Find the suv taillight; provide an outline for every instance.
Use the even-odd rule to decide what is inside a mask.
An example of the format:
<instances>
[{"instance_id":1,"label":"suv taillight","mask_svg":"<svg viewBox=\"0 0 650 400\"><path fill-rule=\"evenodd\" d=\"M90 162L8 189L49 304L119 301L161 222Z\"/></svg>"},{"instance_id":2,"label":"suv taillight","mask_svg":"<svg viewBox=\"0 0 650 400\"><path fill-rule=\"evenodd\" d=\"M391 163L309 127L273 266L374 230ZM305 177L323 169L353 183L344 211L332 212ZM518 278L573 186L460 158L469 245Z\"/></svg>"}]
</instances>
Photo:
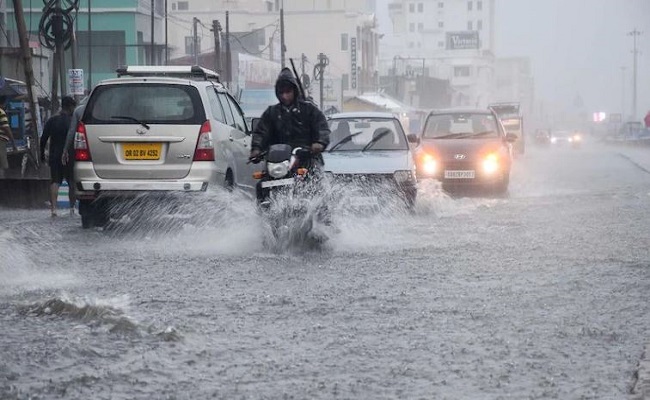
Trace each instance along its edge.
<instances>
[{"instance_id":1,"label":"suv taillight","mask_svg":"<svg viewBox=\"0 0 650 400\"><path fill-rule=\"evenodd\" d=\"M193 161L215 161L214 151L214 147L212 139L212 135L210 122L207 119L202 125L200 130L198 139L194 155Z\"/></svg>"},{"instance_id":2,"label":"suv taillight","mask_svg":"<svg viewBox=\"0 0 650 400\"><path fill-rule=\"evenodd\" d=\"M77 161L91 161L91 155L89 149L85 125L81 122L78 122L77 128L74 141L75 159Z\"/></svg>"}]
</instances>

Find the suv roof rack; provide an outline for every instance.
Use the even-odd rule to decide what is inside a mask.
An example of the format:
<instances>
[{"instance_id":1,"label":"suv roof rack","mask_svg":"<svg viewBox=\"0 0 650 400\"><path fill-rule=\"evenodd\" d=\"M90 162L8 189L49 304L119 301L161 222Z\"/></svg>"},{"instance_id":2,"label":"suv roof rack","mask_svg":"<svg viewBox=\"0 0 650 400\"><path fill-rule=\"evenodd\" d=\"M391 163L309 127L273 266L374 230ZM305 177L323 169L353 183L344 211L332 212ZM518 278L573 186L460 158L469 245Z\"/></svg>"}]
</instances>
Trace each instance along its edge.
<instances>
[{"instance_id":1,"label":"suv roof rack","mask_svg":"<svg viewBox=\"0 0 650 400\"><path fill-rule=\"evenodd\" d=\"M139 65L135 66L125 66L117 68L116 71L118 77L127 76L157 76L180 77L186 77L194 79L213 80L219 81L219 74L216 72L200 66L196 65L160 66L162 65Z\"/></svg>"}]
</instances>

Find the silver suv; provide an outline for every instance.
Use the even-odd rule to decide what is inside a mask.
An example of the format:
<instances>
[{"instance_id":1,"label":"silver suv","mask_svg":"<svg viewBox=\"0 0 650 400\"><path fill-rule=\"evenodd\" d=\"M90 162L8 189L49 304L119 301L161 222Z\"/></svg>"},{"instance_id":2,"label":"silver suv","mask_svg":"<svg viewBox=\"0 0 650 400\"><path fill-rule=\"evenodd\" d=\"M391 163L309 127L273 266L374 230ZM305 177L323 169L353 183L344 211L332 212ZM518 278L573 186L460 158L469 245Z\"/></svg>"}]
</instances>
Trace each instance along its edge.
<instances>
[{"instance_id":1,"label":"silver suv","mask_svg":"<svg viewBox=\"0 0 650 400\"><path fill-rule=\"evenodd\" d=\"M219 81L215 72L196 66L131 66L117 69L118 78L102 81L92 91L75 136L75 184L79 200L83 227L102 226L107 223L116 202L144 194L163 194L173 192L200 192L214 186L239 187L253 191L253 164L246 164L250 146L250 135L240 106Z\"/></svg>"}]
</instances>

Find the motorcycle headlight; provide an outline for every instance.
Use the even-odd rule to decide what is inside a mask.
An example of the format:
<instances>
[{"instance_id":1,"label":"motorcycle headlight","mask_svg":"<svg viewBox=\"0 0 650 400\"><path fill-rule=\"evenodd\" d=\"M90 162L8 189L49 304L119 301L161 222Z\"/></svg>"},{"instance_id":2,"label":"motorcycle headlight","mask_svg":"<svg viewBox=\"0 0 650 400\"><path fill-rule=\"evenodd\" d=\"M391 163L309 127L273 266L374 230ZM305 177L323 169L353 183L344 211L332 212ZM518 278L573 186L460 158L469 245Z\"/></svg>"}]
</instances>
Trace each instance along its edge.
<instances>
[{"instance_id":1,"label":"motorcycle headlight","mask_svg":"<svg viewBox=\"0 0 650 400\"><path fill-rule=\"evenodd\" d=\"M411 173L411 171L405 170L399 170L394 173L394 178L397 183L400 184L411 181L413 177Z\"/></svg>"},{"instance_id":2,"label":"motorcycle headlight","mask_svg":"<svg viewBox=\"0 0 650 400\"><path fill-rule=\"evenodd\" d=\"M288 160L278 163L267 163L267 169L269 174L274 178L281 178L287 175L289 171L289 161Z\"/></svg>"},{"instance_id":3,"label":"motorcycle headlight","mask_svg":"<svg viewBox=\"0 0 650 400\"><path fill-rule=\"evenodd\" d=\"M492 174L498 171L499 169L499 163L498 158L496 154L492 153L492 154L487 155L483 162L483 171L487 174Z\"/></svg>"}]
</instances>

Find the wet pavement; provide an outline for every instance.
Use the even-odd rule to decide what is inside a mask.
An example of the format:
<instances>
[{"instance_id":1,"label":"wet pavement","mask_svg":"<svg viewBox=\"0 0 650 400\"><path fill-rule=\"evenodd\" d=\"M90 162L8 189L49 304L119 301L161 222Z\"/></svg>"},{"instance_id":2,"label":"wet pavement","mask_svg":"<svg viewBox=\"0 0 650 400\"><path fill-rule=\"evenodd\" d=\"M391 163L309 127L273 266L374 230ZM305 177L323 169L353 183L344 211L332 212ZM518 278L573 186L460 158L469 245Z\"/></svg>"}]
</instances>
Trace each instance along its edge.
<instances>
[{"instance_id":1,"label":"wet pavement","mask_svg":"<svg viewBox=\"0 0 650 400\"><path fill-rule=\"evenodd\" d=\"M344 398L529 399L638 398L637 371L650 333L650 240L647 221L650 214L650 174L640 166L645 158L617 148L588 143L580 150L532 148L515 163L508 198L447 196L434 182L422 182L415 214L396 210L364 217L334 215L337 232L322 251L271 251L263 245L268 230L257 220L252 203L240 195L213 193L196 200L174 218L156 215L156 209L143 209L141 218L109 230L81 230L79 216L50 219L48 210L0 210L0 329L0 399L189 399Z\"/></svg>"}]
</instances>

